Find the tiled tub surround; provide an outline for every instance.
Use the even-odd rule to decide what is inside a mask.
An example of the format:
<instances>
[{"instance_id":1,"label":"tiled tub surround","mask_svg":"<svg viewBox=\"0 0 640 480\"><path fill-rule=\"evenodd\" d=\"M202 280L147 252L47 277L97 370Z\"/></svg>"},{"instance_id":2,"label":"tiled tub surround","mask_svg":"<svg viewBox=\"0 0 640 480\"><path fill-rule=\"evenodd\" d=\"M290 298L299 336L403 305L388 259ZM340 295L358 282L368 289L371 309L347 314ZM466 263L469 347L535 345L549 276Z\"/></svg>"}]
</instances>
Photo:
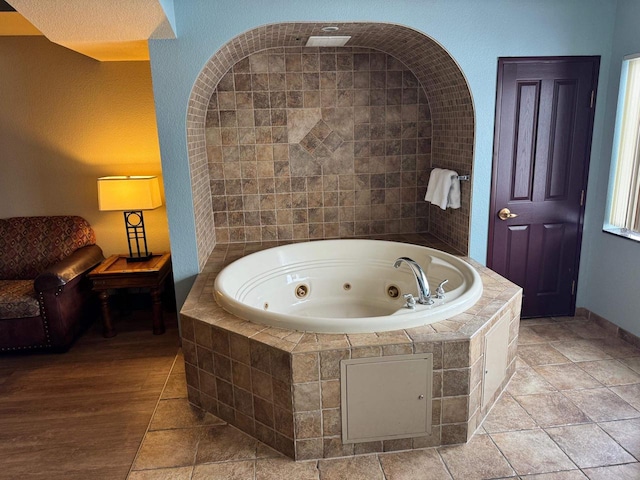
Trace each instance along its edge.
<instances>
[{"instance_id":1,"label":"tiled tub surround","mask_svg":"<svg viewBox=\"0 0 640 480\"><path fill-rule=\"evenodd\" d=\"M220 243L301 239L344 238L374 234L428 232L429 205L423 200L431 164L431 114L423 88L409 68L390 55L369 49L289 47L265 50L251 55L235 64L221 79L211 98L206 120L207 150L216 239Z\"/></svg>"},{"instance_id":2,"label":"tiled tub surround","mask_svg":"<svg viewBox=\"0 0 640 480\"><path fill-rule=\"evenodd\" d=\"M480 265L468 260L480 273L484 287L483 297L467 312L429 326L375 334L323 335L270 328L244 321L224 311L215 303L212 290L215 276L225 265L242 256L273 245L248 243L217 245L204 270L198 277L181 312L182 337L189 401L210 412L290 457L298 460L334 457L463 443L470 439L514 372L521 298L521 289ZM434 361L431 436L365 443L342 444L341 437L340 392L340 359L412 354L432 352ZM505 379L492 397L481 406L481 394L483 386L484 336L492 326L504 319L509 322L508 363ZM432 245L425 237L415 236L385 239Z\"/></svg>"},{"instance_id":3,"label":"tiled tub surround","mask_svg":"<svg viewBox=\"0 0 640 480\"><path fill-rule=\"evenodd\" d=\"M474 112L470 91L463 74L455 61L437 42L420 32L399 25L367 22L338 23L341 35L350 35L349 48L368 48L390 55L408 67L418 80L428 99L432 122L431 167L449 168L464 174L473 174ZM326 24L310 23L279 23L258 27L236 36L216 51L203 68L194 84L187 107L187 145L192 191L197 248L199 267L203 268L217 242L222 242L213 233L216 227L228 228L215 224L212 206L212 191L210 180L217 181L225 178L209 171L205 123L212 94L222 79L235 65L250 55L276 47L293 47L302 48L308 36L322 34L321 28ZM443 211L433 206L429 207L429 232L464 253L468 252L471 183L462 186L462 205L460 209ZM245 239L257 235L255 228L247 234L245 221ZM316 226L308 238L316 238L319 232ZM283 228L283 235L289 235L289 228ZM232 235L241 236L241 230L236 230ZM257 222L255 217L248 222ZM298 230L297 235L305 235ZM268 234L273 235L270 227Z\"/></svg>"}]
</instances>

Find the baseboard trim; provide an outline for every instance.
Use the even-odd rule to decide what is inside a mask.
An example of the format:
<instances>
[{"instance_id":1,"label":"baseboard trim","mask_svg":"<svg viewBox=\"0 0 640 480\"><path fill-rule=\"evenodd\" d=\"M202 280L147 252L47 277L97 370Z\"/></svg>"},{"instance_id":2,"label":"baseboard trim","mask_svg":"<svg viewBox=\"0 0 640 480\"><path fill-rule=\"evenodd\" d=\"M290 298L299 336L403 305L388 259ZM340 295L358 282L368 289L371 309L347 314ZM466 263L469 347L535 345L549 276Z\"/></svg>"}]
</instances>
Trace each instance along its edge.
<instances>
[{"instance_id":1,"label":"baseboard trim","mask_svg":"<svg viewBox=\"0 0 640 480\"><path fill-rule=\"evenodd\" d=\"M576 310L576 316L581 316L593 321L599 326L604 329L612 335L617 337L631 344L640 350L640 337L633 334L618 326L607 319L583 307L578 307Z\"/></svg>"}]
</instances>

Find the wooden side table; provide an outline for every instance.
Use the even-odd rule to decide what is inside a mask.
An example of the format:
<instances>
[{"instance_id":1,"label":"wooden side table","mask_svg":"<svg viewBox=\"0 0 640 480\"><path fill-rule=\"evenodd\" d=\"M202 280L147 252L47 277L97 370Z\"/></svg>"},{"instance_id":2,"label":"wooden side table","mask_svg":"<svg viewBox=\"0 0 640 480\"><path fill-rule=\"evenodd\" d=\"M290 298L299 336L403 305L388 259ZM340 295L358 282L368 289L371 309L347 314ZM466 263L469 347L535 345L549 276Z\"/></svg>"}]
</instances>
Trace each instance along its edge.
<instances>
[{"instance_id":1,"label":"wooden side table","mask_svg":"<svg viewBox=\"0 0 640 480\"><path fill-rule=\"evenodd\" d=\"M99 292L101 302L103 322L103 337L112 337L117 334L113 326L108 300L110 289L131 288L149 288L153 304L153 333L157 335L163 334L165 330L162 309L161 295L167 278L172 271L170 252L162 254L154 254L151 259L141 262L127 262L125 256L119 255L111 256L89 273L88 277L93 281L93 291Z\"/></svg>"}]
</instances>

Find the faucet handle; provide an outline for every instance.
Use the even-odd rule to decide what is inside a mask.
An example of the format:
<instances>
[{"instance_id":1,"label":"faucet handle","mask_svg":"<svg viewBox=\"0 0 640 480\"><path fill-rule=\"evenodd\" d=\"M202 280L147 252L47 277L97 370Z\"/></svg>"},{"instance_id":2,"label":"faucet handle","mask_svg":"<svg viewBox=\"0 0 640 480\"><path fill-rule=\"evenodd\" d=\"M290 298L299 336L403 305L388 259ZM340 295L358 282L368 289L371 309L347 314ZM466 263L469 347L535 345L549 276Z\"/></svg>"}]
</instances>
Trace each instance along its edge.
<instances>
[{"instance_id":1,"label":"faucet handle","mask_svg":"<svg viewBox=\"0 0 640 480\"><path fill-rule=\"evenodd\" d=\"M415 309L416 304L416 300L412 294L408 293L403 295L403 296L406 301L405 307L411 309Z\"/></svg>"},{"instance_id":2,"label":"faucet handle","mask_svg":"<svg viewBox=\"0 0 640 480\"><path fill-rule=\"evenodd\" d=\"M447 282L448 284L448 279L445 279L440 283L436 289L436 298L439 299L444 299L445 297L445 291L443 287Z\"/></svg>"}]
</instances>

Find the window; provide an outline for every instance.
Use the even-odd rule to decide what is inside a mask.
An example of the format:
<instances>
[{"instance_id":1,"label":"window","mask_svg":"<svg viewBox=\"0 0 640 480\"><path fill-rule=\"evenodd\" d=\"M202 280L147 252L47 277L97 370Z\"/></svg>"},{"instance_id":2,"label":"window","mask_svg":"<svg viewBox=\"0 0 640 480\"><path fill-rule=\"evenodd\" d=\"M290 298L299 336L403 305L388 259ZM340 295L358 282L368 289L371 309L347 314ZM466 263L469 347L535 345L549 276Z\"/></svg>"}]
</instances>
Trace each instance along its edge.
<instances>
[{"instance_id":1,"label":"window","mask_svg":"<svg viewBox=\"0 0 640 480\"><path fill-rule=\"evenodd\" d=\"M613 161L609 200L610 205L608 223L605 227L606 231L624 236L640 241L640 55L626 56L623 62L619 100L614 140Z\"/></svg>"}]
</instances>

